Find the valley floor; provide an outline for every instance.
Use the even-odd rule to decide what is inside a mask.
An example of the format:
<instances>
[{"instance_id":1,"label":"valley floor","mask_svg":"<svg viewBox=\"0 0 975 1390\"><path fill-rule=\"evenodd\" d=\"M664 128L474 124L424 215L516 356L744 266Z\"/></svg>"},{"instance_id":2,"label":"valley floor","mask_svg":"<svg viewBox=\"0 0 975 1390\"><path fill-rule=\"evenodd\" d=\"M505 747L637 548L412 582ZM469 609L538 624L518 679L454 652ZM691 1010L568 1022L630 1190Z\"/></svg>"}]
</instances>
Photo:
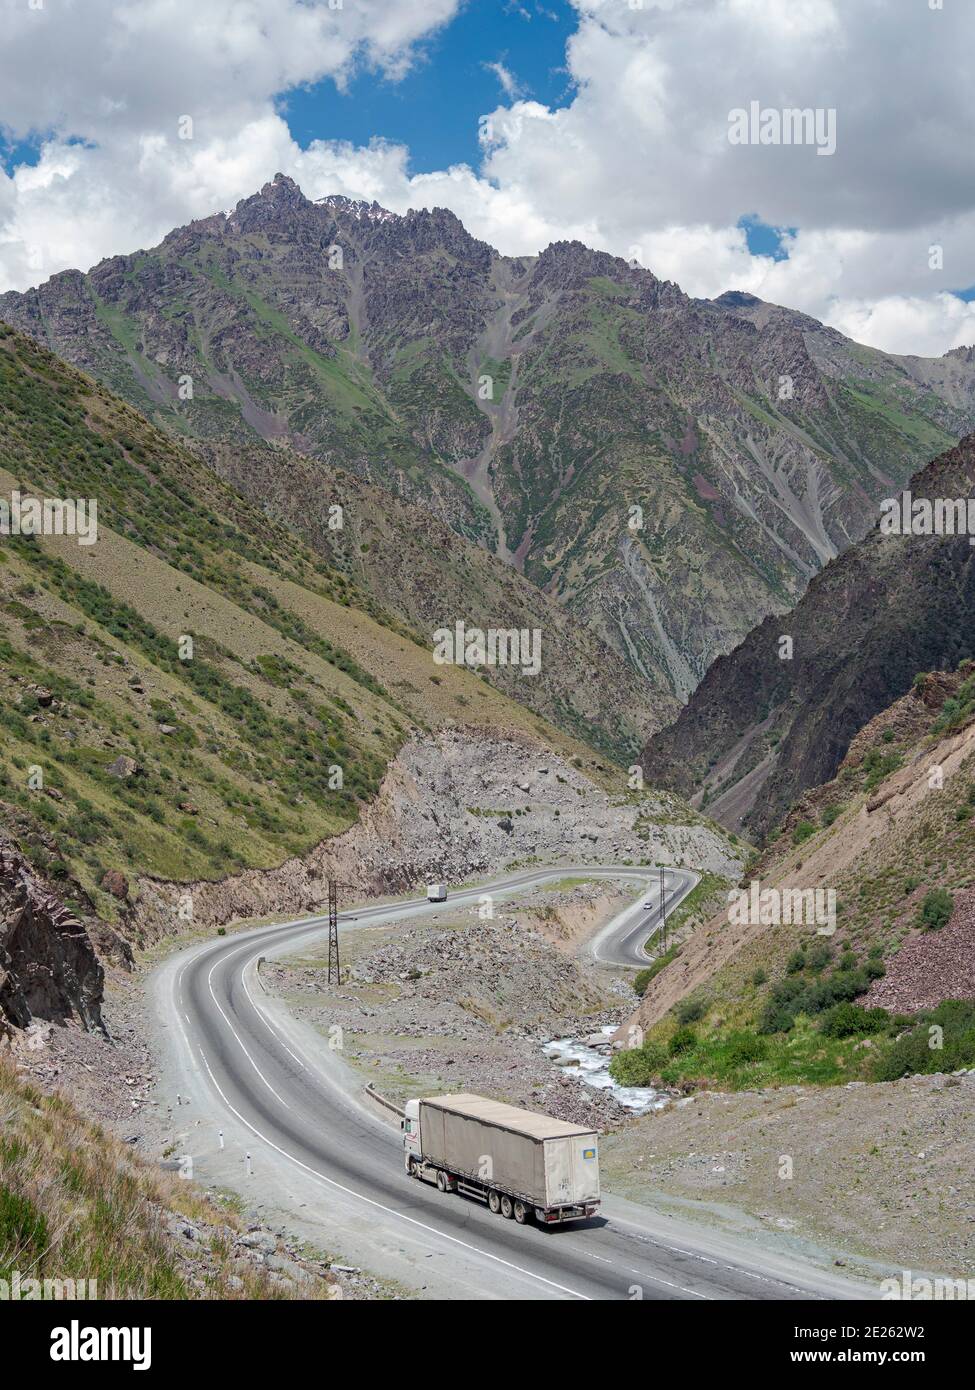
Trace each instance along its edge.
<instances>
[{"instance_id":1,"label":"valley floor","mask_svg":"<svg viewBox=\"0 0 975 1390\"><path fill-rule=\"evenodd\" d=\"M633 998L628 972L597 965L583 947L630 900L630 885L569 880L532 891L485 922L469 907L410 924L362 926L344 936L343 985L330 989L324 981L327 953L320 943L295 956L265 963L260 980L307 1036L330 1037L340 1030L341 1054L359 1076L395 1101L433 1090L480 1090L602 1128L603 1184L614 1196L709 1227L771 1252L788 1252L874 1280L904 1269L958 1277L968 1268L975 1224L975 1196L968 1161L975 1139L975 1075L916 1077L886 1084L699 1094L677 1099L661 1112L633 1119L605 1092L597 1092L544 1057L540 1044L550 1036L581 1036L625 1017ZM150 1024L145 969L188 942L184 939L159 945L132 977L112 972L104 1011L116 1045L72 1028L36 1027L18 1049L21 1071L47 1091L65 1090L83 1110L151 1160L168 1161L197 1141L186 1132L201 1121L186 1097L178 1098L164 1059L167 1043ZM245 1175L237 1153L209 1153L202 1167L214 1189L233 1188L249 1220L297 1254L316 1233L321 1248L330 1214L263 1202L260 1182ZM403 1293L380 1268L381 1279L358 1270L340 1275L349 1297L388 1297Z\"/></svg>"},{"instance_id":2,"label":"valley floor","mask_svg":"<svg viewBox=\"0 0 975 1390\"><path fill-rule=\"evenodd\" d=\"M387 925L350 936L349 978L339 990L325 984L323 948L264 967L262 981L298 1018L325 1034L337 1024L343 1031L343 1055L378 1091L397 1102L439 1089L480 1091L605 1129L601 1149L603 1185L617 1196L708 1224L774 1249L784 1247L879 1278L902 1268L960 1276L969 1266L975 1223L975 1193L967 1157L975 1143L975 1075L914 1077L894 1083L700 1094L673 1100L666 1109L633 1120L608 1092L595 1091L542 1056L540 1042L554 1036L586 1036L604 1022L619 1022L633 996L627 973L598 966L578 947L621 907L623 900L589 884L557 892L536 890L498 924L517 949L510 960L470 912L449 914L405 932ZM538 935L548 926L549 945Z\"/></svg>"},{"instance_id":3,"label":"valley floor","mask_svg":"<svg viewBox=\"0 0 975 1390\"><path fill-rule=\"evenodd\" d=\"M261 981L295 1016L327 1036L341 1029L341 1052L366 1081L393 1102L446 1089L503 1095L508 1101L575 1122L609 1128L619 1124L627 1113L607 1092L598 1092L554 1065L542 1055L542 1043L554 1037L591 1035L604 1024L621 1024L634 999L627 972L595 967L577 949L633 899L633 887L624 882L595 884L568 879L562 884L535 889L482 922L476 908L447 911L414 925L389 924L347 934L342 987L327 985L327 946L316 944L299 957L269 962L261 970Z\"/></svg>"}]
</instances>

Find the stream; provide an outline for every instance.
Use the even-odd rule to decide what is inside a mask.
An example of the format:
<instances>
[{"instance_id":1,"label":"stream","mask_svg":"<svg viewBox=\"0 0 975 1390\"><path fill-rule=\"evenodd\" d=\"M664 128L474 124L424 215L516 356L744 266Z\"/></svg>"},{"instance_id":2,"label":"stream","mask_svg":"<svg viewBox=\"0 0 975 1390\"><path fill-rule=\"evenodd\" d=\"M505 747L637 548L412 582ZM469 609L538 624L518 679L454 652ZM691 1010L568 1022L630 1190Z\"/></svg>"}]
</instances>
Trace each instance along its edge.
<instances>
[{"instance_id":1,"label":"stream","mask_svg":"<svg viewBox=\"0 0 975 1390\"><path fill-rule=\"evenodd\" d=\"M609 1073L609 1063L612 1055L609 1040L617 1029L613 1024L599 1030L606 1038L606 1045L595 1046L575 1038L556 1039L543 1043L543 1053L550 1061L563 1061L561 1069L568 1077L575 1076L583 1083L601 1090L609 1090L620 1104L635 1114L641 1114L664 1108L670 1101L669 1095L649 1087L624 1087L615 1082ZM564 1065L565 1061L575 1061L578 1065Z\"/></svg>"}]
</instances>

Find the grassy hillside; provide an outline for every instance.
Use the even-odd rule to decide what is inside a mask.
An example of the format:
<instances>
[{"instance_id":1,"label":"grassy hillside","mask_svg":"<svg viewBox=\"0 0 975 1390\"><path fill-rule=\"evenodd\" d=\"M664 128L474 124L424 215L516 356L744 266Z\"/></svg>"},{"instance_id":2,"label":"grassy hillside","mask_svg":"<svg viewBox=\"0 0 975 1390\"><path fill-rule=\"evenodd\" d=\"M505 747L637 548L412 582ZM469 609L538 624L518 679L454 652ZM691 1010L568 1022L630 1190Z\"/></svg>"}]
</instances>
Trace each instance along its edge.
<instances>
[{"instance_id":1,"label":"grassy hillside","mask_svg":"<svg viewBox=\"0 0 975 1390\"><path fill-rule=\"evenodd\" d=\"M0 794L25 852L54 879L72 877L91 895L102 915L111 915L115 900L101 884L107 869L180 879L221 876L239 865L273 865L352 824L410 730L453 723L520 729L591 768L594 754L464 669L435 666L404 623L386 614L351 578L324 563L261 512L242 501L193 456L94 383L11 330L0 326L0 493L98 499L98 543L85 548L70 536L0 539Z\"/></svg>"},{"instance_id":2,"label":"grassy hillside","mask_svg":"<svg viewBox=\"0 0 975 1390\"><path fill-rule=\"evenodd\" d=\"M630 1082L658 1077L673 1084L737 1089L772 1084L891 1080L905 1074L943 1072L975 1065L975 969L971 963L975 912L975 663L966 661L956 673L921 673L910 693L870 722L856 738L836 778L807 795L794 807L774 842L747 868L745 884L757 879L762 889L817 889L835 892L836 935L819 935L814 925L734 924L725 905L651 981L637 1017L646 1034L642 1047L614 1058L613 1071Z\"/></svg>"}]
</instances>

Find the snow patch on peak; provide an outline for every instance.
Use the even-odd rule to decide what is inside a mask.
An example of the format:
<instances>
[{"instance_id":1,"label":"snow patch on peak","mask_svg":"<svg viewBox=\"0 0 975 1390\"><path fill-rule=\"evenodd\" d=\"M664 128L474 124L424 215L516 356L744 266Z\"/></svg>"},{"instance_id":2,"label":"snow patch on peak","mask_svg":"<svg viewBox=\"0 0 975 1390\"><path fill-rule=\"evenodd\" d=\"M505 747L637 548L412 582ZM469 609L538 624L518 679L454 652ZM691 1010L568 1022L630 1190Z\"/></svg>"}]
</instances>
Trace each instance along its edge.
<instances>
[{"instance_id":1,"label":"snow patch on peak","mask_svg":"<svg viewBox=\"0 0 975 1390\"><path fill-rule=\"evenodd\" d=\"M360 199L351 199L343 195L334 194L316 200L317 205L344 212L360 220L367 220L377 222L384 222L396 220L398 215L383 207L374 200L370 202Z\"/></svg>"}]
</instances>

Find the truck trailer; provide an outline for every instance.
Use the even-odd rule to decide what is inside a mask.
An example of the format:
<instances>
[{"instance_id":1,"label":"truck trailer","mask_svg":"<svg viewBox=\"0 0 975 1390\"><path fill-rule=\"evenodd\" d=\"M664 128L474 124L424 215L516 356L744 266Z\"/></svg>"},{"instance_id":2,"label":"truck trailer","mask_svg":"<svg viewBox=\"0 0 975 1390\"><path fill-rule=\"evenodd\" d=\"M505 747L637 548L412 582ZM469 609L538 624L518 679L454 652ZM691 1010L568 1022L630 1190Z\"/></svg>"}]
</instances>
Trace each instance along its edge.
<instances>
[{"instance_id":1,"label":"truck trailer","mask_svg":"<svg viewBox=\"0 0 975 1390\"><path fill-rule=\"evenodd\" d=\"M531 1219L544 1226L591 1217L597 1211L600 1198L597 1135L596 1131L479 1096L467 1093L407 1101L402 1124L406 1171L410 1176L436 1185L441 1193L458 1192L485 1202L491 1211L522 1224Z\"/></svg>"},{"instance_id":2,"label":"truck trailer","mask_svg":"<svg viewBox=\"0 0 975 1390\"><path fill-rule=\"evenodd\" d=\"M442 884L428 884L427 889L427 898L429 902L444 902L447 898L447 892L446 885Z\"/></svg>"}]
</instances>

